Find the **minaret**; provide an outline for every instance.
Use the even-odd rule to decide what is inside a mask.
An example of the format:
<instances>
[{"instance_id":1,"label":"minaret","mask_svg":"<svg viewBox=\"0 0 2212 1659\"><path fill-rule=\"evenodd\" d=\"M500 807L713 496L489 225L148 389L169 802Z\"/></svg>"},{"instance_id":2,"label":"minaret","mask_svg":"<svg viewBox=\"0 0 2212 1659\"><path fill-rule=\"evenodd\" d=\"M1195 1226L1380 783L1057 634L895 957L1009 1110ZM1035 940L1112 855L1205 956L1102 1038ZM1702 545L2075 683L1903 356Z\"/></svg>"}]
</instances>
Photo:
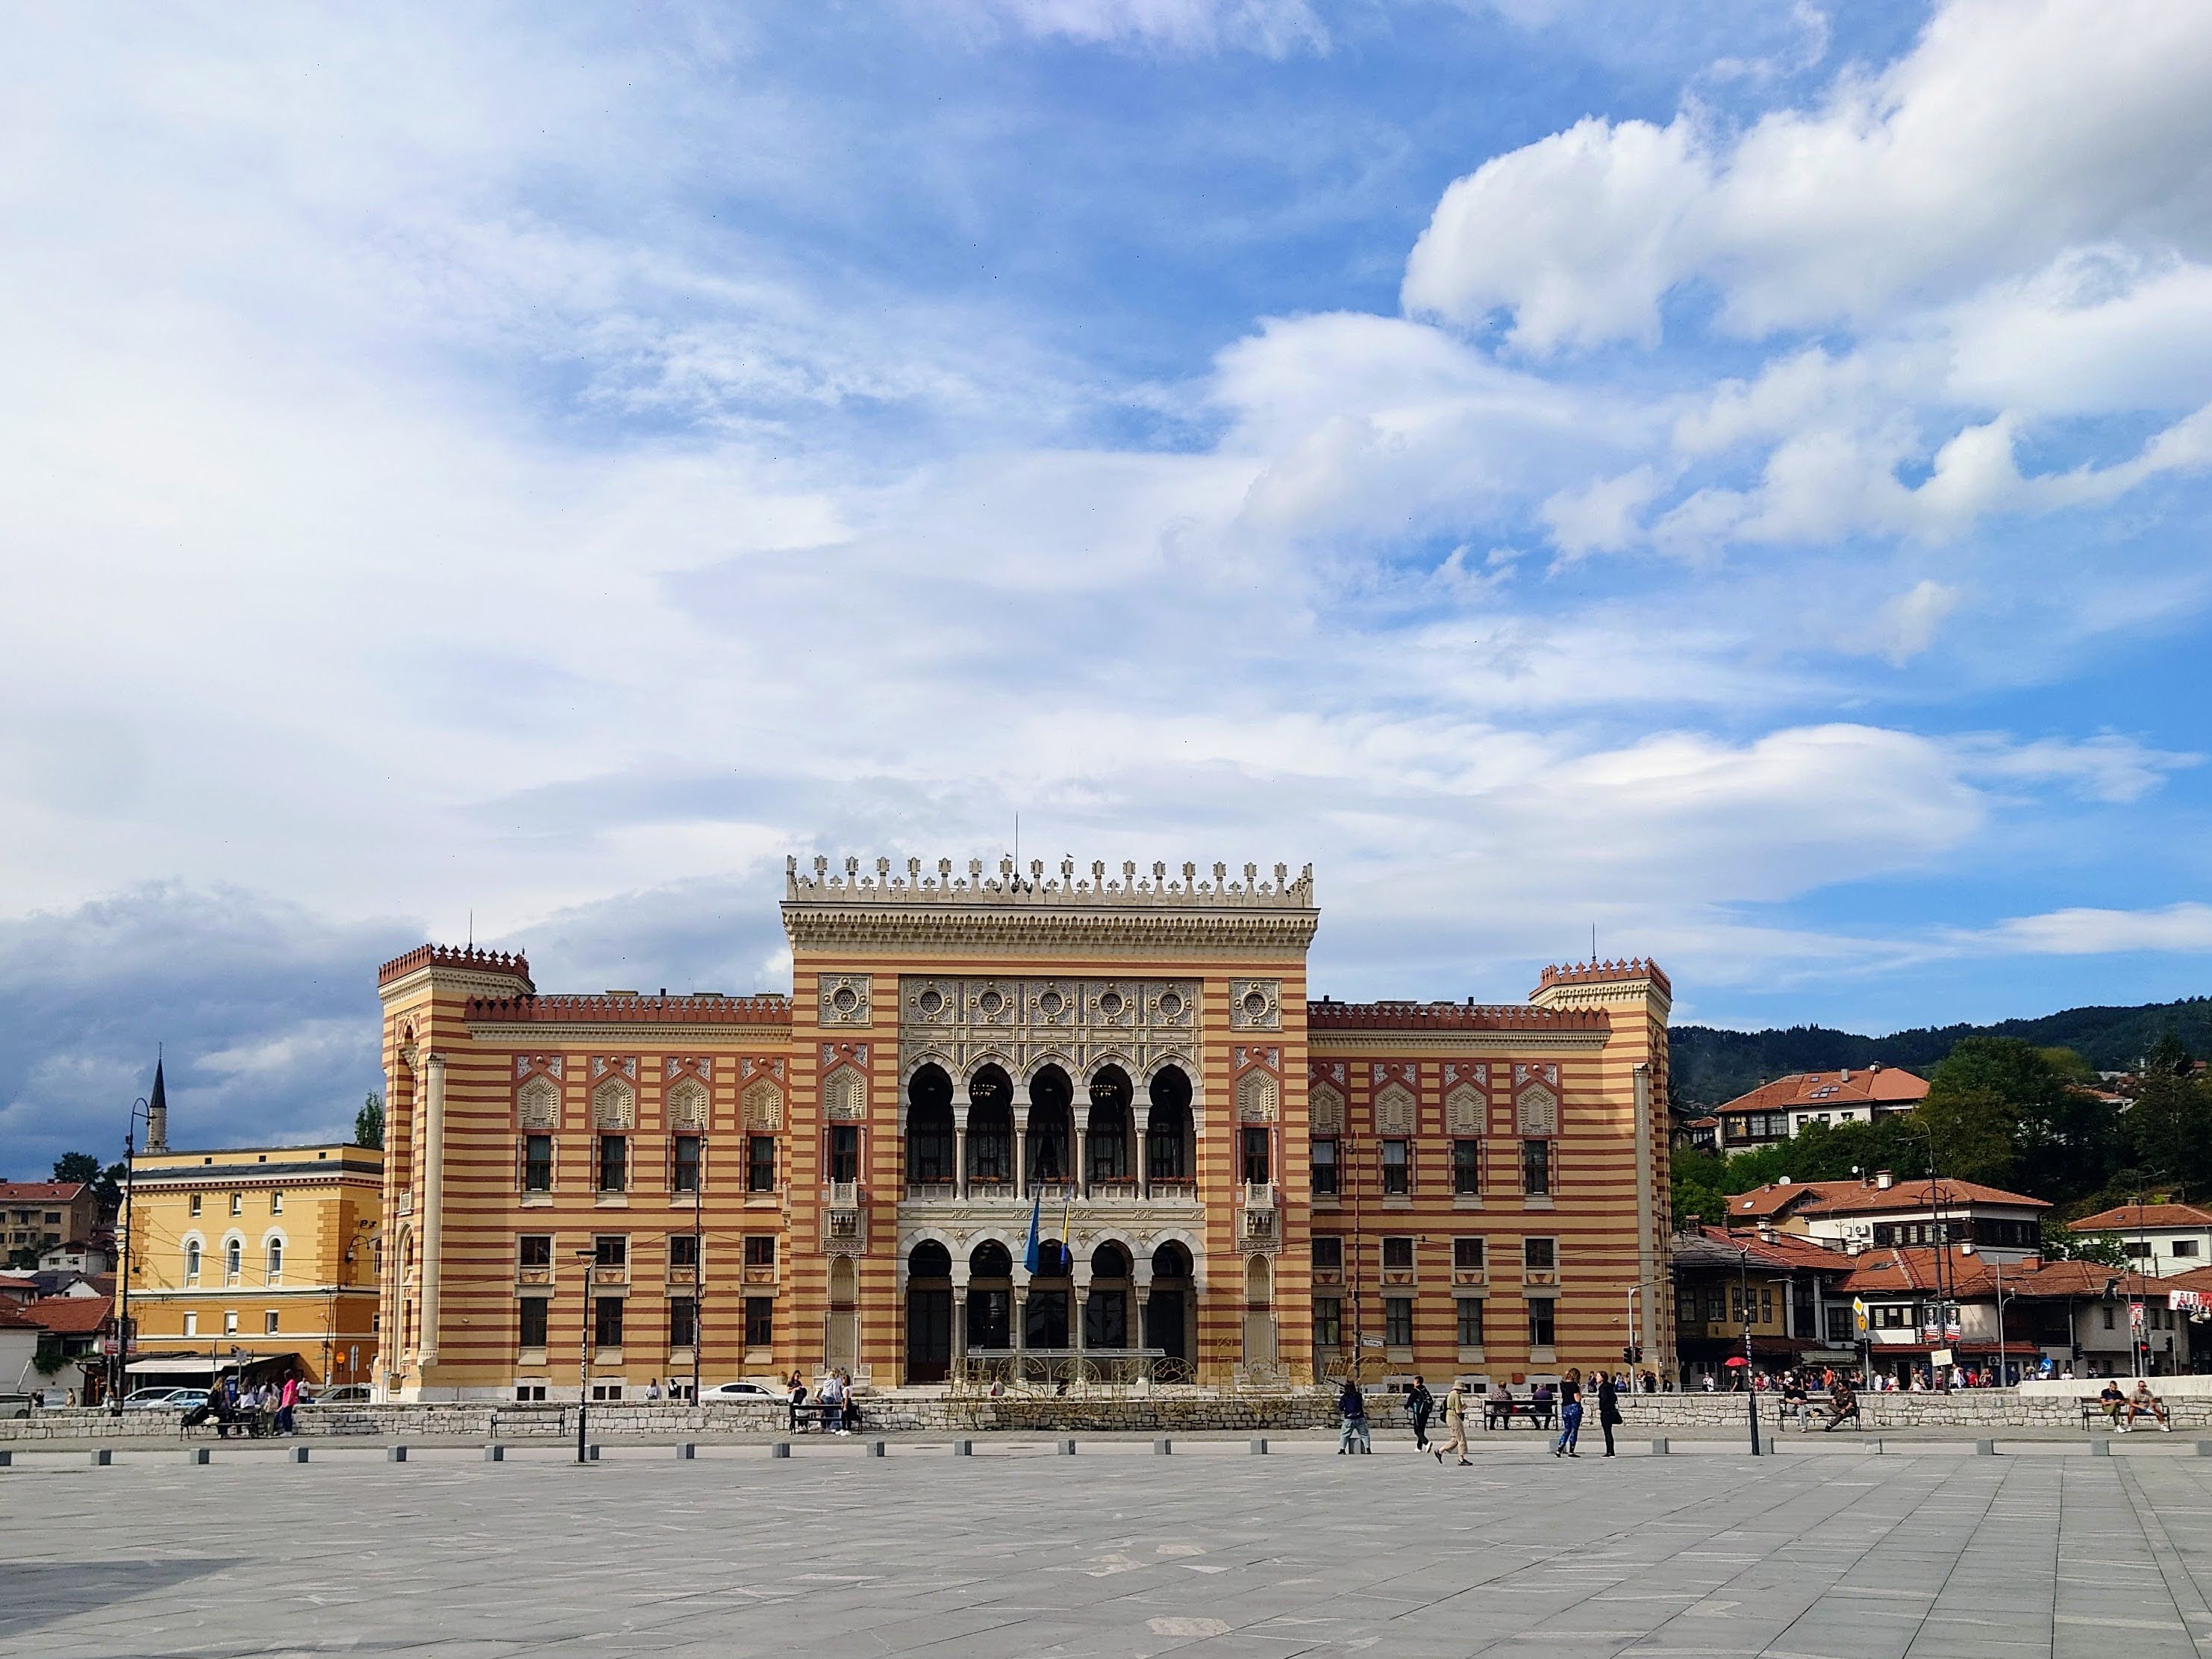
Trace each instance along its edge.
<instances>
[{"instance_id":1,"label":"minaret","mask_svg":"<svg viewBox=\"0 0 2212 1659\"><path fill-rule=\"evenodd\" d=\"M162 1060L157 1056L156 1074L148 1102L146 1153L162 1153L167 1152L167 1109Z\"/></svg>"}]
</instances>

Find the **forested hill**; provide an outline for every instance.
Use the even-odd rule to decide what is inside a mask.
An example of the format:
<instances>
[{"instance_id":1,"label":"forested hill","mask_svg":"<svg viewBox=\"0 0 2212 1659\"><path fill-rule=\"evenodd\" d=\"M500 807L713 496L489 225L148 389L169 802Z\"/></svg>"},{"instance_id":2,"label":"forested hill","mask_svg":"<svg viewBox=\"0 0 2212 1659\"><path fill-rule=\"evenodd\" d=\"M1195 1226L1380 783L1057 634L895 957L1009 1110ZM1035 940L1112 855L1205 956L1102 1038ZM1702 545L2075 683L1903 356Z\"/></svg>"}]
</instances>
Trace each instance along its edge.
<instances>
[{"instance_id":1,"label":"forested hill","mask_svg":"<svg viewBox=\"0 0 2212 1659\"><path fill-rule=\"evenodd\" d=\"M1725 1102L1773 1078L1797 1072L1863 1067L1876 1060L1926 1074L1960 1039L1978 1036L2017 1037L2039 1047L2071 1048L2100 1071L2131 1068L2163 1034L2172 1030L2195 1055L2212 1055L2212 996L2173 1002L2122 1007L2082 1007L2033 1018L1909 1030L1879 1038L1810 1025L1747 1032L1686 1024L1671 1028L1671 1066L1676 1098L1708 1105Z\"/></svg>"}]
</instances>

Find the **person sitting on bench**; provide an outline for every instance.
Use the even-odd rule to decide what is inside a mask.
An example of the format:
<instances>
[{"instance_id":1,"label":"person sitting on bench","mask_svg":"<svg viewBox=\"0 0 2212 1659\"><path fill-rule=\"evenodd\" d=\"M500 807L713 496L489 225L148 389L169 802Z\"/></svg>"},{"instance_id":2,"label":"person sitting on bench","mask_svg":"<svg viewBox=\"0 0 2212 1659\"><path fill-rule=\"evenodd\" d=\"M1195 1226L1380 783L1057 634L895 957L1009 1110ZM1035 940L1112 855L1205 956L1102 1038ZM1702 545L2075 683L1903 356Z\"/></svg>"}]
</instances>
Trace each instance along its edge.
<instances>
[{"instance_id":1,"label":"person sitting on bench","mask_svg":"<svg viewBox=\"0 0 2212 1659\"><path fill-rule=\"evenodd\" d=\"M2116 1430L2121 1429L2120 1413L2126 1402L2126 1398L2115 1382L2108 1381L2097 1398L2111 1425Z\"/></svg>"},{"instance_id":2,"label":"person sitting on bench","mask_svg":"<svg viewBox=\"0 0 2212 1659\"><path fill-rule=\"evenodd\" d=\"M1860 1411L1853 1391L1848 1382L1839 1378L1831 1392L1828 1419L1824 1425L1824 1431L1832 1431L1846 1420L1860 1424Z\"/></svg>"},{"instance_id":3,"label":"person sitting on bench","mask_svg":"<svg viewBox=\"0 0 2212 1659\"><path fill-rule=\"evenodd\" d=\"M2119 1426L2122 1432L2132 1427L2137 1417L2147 1413L2154 1417L2161 1431L2171 1432L2171 1427L2164 1403L2150 1392L2146 1379L2137 1378L2134 1393L2127 1401L2127 1423Z\"/></svg>"}]
</instances>

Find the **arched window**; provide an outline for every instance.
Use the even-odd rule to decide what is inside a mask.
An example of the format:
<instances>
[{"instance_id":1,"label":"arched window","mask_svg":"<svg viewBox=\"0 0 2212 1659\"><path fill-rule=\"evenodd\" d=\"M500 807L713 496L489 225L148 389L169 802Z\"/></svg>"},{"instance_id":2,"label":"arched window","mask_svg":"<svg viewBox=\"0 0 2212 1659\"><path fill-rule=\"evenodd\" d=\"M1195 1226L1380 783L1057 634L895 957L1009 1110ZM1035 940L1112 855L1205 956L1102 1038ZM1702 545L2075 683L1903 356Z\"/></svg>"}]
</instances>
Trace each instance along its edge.
<instances>
[{"instance_id":1,"label":"arched window","mask_svg":"<svg viewBox=\"0 0 2212 1659\"><path fill-rule=\"evenodd\" d=\"M1073 1173L1072 1085L1066 1072L1055 1065L1046 1065L1030 1079L1027 1143L1030 1165L1029 1175L1033 1182L1054 1182L1066 1181Z\"/></svg>"},{"instance_id":2,"label":"arched window","mask_svg":"<svg viewBox=\"0 0 2212 1659\"><path fill-rule=\"evenodd\" d=\"M951 1108L951 1083L945 1072L933 1063L920 1066L908 1085L908 1107L907 1130L908 1180L918 1183L951 1183L954 1179L955 1133Z\"/></svg>"},{"instance_id":3,"label":"arched window","mask_svg":"<svg viewBox=\"0 0 2212 1659\"><path fill-rule=\"evenodd\" d=\"M188 1241L185 1249L185 1272L186 1284L197 1284L201 1274L203 1246L198 1239Z\"/></svg>"},{"instance_id":4,"label":"arched window","mask_svg":"<svg viewBox=\"0 0 2212 1659\"><path fill-rule=\"evenodd\" d=\"M281 1280L283 1267L283 1240L272 1237L266 1242L265 1256L266 1260L265 1274L266 1281L274 1285Z\"/></svg>"},{"instance_id":5,"label":"arched window","mask_svg":"<svg viewBox=\"0 0 2212 1659\"><path fill-rule=\"evenodd\" d=\"M225 1275L227 1283L235 1284L239 1281L242 1269L242 1241L234 1237L228 1240L225 1248Z\"/></svg>"},{"instance_id":6,"label":"arched window","mask_svg":"<svg viewBox=\"0 0 2212 1659\"><path fill-rule=\"evenodd\" d=\"M1147 1134L1146 1168L1148 1177L1154 1182L1189 1179L1192 1170L1193 1129L1190 1109L1191 1089L1188 1079L1179 1067L1170 1065L1156 1073L1149 1084L1152 1109Z\"/></svg>"},{"instance_id":7,"label":"arched window","mask_svg":"<svg viewBox=\"0 0 2212 1659\"><path fill-rule=\"evenodd\" d=\"M1119 1066L1109 1065L1095 1074L1090 1084L1091 1109L1088 1128L1089 1177L1094 1184L1126 1188L1133 1173L1133 1158L1129 1105L1132 1091L1128 1076Z\"/></svg>"},{"instance_id":8,"label":"arched window","mask_svg":"<svg viewBox=\"0 0 2212 1659\"><path fill-rule=\"evenodd\" d=\"M987 1064L978 1068L969 1081L970 1106L968 1138L968 1175L971 1183L1001 1183L1012 1182L1013 1139L1010 1081L1003 1069L995 1064Z\"/></svg>"}]
</instances>

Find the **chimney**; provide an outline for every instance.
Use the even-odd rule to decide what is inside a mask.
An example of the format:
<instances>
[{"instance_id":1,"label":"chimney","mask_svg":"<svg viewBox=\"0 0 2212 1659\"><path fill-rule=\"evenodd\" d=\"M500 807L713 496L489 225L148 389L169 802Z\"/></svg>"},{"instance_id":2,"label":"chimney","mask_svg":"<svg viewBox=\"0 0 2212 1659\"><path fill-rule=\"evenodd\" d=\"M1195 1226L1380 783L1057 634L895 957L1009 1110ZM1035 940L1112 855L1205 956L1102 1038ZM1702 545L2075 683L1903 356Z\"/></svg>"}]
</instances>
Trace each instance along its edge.
<instances>
[{"instance_id":1,"label":"chimney","mask_svg":"<svg viewBox=\"0 0 2212 1659\"><path fill-rule=\"evenodd\" d=\"M1839 1069L1838 1077L1839 1082L1848 1084L1850 1080L1851 1073L1849 1066Z\"/></svg>"},{"instance_id":2,"label":"chimney","mask_svg":"<svg viewBox=\"0 0 2212 1659\"><path fill-rule=\"evenodd\" d=\"M1875 1186L1876 1190L1886 1191L1891 1189L1893 1184L1893 1172L1886 1169L1876 1171L1875 1176Z\"/></svg>"},{"instance_id":3,"label":"chimney","mask_svg":"<svg viewBox=\"0 0 2212 1659\"><path fill-rule=\"evenodd\" d=\"M161 1153L167 1152L167 1109L162 1059L157 1056L156 1073L149 1098L145 1152Z\"/></svg>"},{"instance_id":4,"label":"chimney","mask_svg":"<svg viewBox=\"0 0 2212 1659\"><path fill-rule=\"evenodd\" d=\"M1771 1222L1762 1221L1758 1229L1758 1237L1762 1243L1770 1243L1776 1242L1776 1231Z\"/></svg>"},{"instance_id":5,"label":"chimney","mask_svg":"<svg viewBox=\"0 0 2212 1659\"><path fill-rule=\"evenodd\" d=\"M1878 1060L1871 1062L1868 1069L1870 1075L1879 1073L1883 1068L1883 1063Z\"/></svg>"}]
</instances>

